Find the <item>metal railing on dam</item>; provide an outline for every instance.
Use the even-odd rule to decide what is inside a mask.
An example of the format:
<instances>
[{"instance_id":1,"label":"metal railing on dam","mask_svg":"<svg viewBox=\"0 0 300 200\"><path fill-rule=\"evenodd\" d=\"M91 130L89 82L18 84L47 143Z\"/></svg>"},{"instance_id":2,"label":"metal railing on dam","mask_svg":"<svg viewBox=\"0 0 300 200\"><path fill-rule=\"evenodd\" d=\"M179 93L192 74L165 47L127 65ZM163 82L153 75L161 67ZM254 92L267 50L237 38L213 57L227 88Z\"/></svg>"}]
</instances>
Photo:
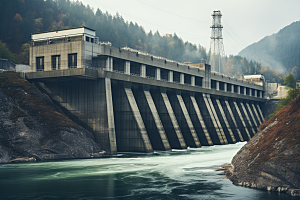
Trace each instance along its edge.
<instances>
[{"instance_id":1,"label":"metal railing on dam","mask_svg":"<svg viewBox=\"0 0 300 200\"><path fill-rule=\"evenodd\" d=\"M164 80L153 77L144 77L134 73L127 74L117 70L107 70L96 68L77 68L64 70L31 72L27 73L23 76L41 89L58 105L59 105L70 118L93 133L97 142L107 153L114 154L118 152L151 152L155 150L183 149L189 147L196 147L234 143L248 140L255 134L263 120L261 109L265 100L258 95L254 96L246 93L236 92L234 88L212 89L208 87L173 81Z\"/></svg>"}]
</instances>

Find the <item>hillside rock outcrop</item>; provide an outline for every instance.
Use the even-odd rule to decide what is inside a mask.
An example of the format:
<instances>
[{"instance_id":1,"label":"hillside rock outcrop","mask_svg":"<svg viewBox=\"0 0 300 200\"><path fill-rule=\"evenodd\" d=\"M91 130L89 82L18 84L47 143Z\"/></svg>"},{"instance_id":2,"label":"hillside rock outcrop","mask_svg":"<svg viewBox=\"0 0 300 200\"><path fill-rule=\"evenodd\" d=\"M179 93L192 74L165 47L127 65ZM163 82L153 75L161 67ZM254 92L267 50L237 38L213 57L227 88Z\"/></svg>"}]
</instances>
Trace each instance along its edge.
<instances>
[{"instance_id":1,"label":"hillside rock outcrop","mask_svg":"<svg viewBox=\"0 0 300 200\"><path fill-rule=\"evenodd\" d=\"M236 185L260 189L264 189L269 191L286 192L293 196L300 196L300 96L299 96L286 106L271 119L265 122L260 126L259 131L254 137L249 140L233 158L231 164L226 164L222 166L228 178Z\"/></svg>"},{"instance_id":2,"label":"hillside rock outcrop","mask_svg":"<svg viewBox=\"0 0 300 200\"><path fill-rule=\"evenodd\" d=\"M82 158L101 157L105 155L96 142L92 134L78 125L63 114L61 110L53 104L51 100L45 95L41 93L31 84L22 78L15 72L3 72L0 76L0 163L16 162L21 161L51 160L56 159Z\"/></svg>"}]
</instances>

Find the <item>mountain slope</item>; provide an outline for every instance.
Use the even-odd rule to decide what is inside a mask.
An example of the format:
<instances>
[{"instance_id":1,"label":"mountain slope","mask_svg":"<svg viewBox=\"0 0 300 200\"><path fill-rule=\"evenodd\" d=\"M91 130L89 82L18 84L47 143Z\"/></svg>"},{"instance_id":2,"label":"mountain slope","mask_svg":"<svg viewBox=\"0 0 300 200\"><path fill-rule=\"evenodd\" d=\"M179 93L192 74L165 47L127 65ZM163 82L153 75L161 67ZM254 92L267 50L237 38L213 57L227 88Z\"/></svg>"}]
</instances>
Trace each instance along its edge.
<instances>
[{"instance_id":1,"label":"mountain slope","mask_svg":"<svg viewBox=\"0 0 300 200\"><path fill-rule=\"evenodd\" d=\"M258 42L250 45L241 51L238 55L245 57L250 60L254 60L259 62L266 66L271 68L280 72L286 71L288 72L292 72L292 70L296 65L300 70L300 20L287 26L282 29L277 33L270 36L264 38ZM295 67L294 71L297 73L298 71Z\"/></svg>"},{"instance_id":2,"label":"mountain slope","mask_svg":"<svg viewBox=\"0 0 300 200\"><path fill-rule=\"evenodd\" d=\"M92 134L78 125L61 112L60 109L53 104L48 97L41 93L31 84L27 81L19 77L19 74L15 72L3 72L0 76L0 163L19 161L50 160L57 159L80 158L101 157L104 153L97 144Z\"/></svg>"},{"instance_id":3,"label":"mountain slope","mask_svg":"<svg viewBox=\"0 0 300 200\"><path fill-rule=\"evenodd\" d=\"M223 167L227 169L225 172L233 183L237 185L260 189L265 189L271 191L286 192L293 196L300 196L300 95L286 106L272 118L264 122L259 128L259 132L252 138L248 142L233 158L230 165L223 165Z\"/></svg>"}]
</instances>

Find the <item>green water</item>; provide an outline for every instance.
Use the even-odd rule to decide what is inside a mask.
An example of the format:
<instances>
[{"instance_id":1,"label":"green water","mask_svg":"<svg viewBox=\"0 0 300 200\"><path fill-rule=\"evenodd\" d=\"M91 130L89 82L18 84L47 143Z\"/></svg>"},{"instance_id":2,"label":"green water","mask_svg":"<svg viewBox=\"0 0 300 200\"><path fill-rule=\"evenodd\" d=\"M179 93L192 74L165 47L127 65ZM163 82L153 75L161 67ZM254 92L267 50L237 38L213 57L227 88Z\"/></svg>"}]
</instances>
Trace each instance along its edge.
<instances>
[{"instance_id":1,"label":"green water","mask_svg":"<svg viewBox=\"0 0 300 200\"><path fill-rule=\"evenodd\" d=\"M208 147L204 147L196 149L176 150L165 152L156 152L152 154L120 154L112 158L100 159L89 159L67 160L52 162L40 162L9 164L0 165L0 199L155 199L257 199L296 199L284 194L246 188L233 185L229 180L224 178L222 172L214 171L225 163L229 163L234 155L245 143L240 143L229 145Z\"/></svg>"}]
</instances>

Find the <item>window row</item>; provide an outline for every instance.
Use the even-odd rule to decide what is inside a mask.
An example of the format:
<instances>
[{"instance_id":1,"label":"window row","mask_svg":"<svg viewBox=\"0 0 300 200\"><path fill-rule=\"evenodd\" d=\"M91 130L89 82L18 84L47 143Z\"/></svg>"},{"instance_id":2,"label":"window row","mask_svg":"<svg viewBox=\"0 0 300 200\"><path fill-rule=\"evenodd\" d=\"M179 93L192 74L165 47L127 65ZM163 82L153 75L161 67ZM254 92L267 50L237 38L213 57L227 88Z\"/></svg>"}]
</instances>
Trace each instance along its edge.
<instances>
[{"instance_id":1,"label":"window row","mask_svg":"<svg viewBox=\"0 0 300 200\"><path fill-rule=\"evenodd\" d=\"M61 56L59 55L52 55L51 58L51 70L60 70L61 68ZM75 54L68 54L68 68L77 68L77 53L73 53ZM36 71L44 71L44 56L40 57L36 57Z\"/></svg>"}]
</instances>

